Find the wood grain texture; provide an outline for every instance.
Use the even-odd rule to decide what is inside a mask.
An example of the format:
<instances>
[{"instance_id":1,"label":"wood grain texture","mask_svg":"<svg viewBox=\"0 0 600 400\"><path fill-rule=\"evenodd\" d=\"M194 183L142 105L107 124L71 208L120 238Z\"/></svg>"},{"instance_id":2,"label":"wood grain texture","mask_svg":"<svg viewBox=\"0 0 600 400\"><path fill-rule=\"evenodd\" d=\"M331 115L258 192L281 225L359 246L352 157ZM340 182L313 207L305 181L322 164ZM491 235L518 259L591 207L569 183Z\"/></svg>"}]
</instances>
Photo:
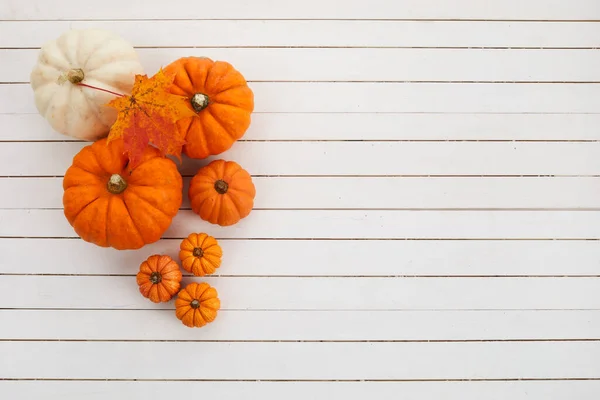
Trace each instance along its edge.
<instances>
[{"instance_id":1,"label":"wood grain texture","mask_svg":"<svg viewBox=\"0 0 600 400\"><path fill-rule=\"evenodd\" d=\"M599 203L600 77L600 3L596 0L382 0L316 1L233 0L226 2L136 0L95 2L0 1L0 290L0 397L12 400L148 399L199 394L205 398L455 400L596 400L600 391L600 207ZM114 31L134 45L148 74L184 55L206 56L232 62L250 82L256 105L249 131L229 152L204 160L183 160L184 187L198 168L216 158L234 159L252 174L258 192L251 216L229 229L210 225L190 212L188 199L162 240L134 252L97 247L79 239L62 214L62 176L79 149L88 144L54 132L36 110L28 77L41 45L69 29L101 28ZM215 322L202 329L188 329L174 317L174 302L156 305L140 296L134 279L140 262L152 254L177 255L180 240L191 232L206 232L217 237L224 251L223 264L214 277L184 277L184 283L204 280L216 286L223 306Z\"/></svg>"},{"instance_id":2,"label":"wood grain texture","mask_svg":"<svg viewBox=\"0 0 600 400\"><path fill-rule=\"evenodd\" d=\"M0 48L38 48L51 38L57 37L69 29L104 29L112 31L127 39L131 44L139 48L148 47L362 47L453 47L479 48L484 47L505 48L509 47L546 48L587 48L600 46L600 39L597 34L600 23L552 22L512 22L434 21L302 20L155 20L151 21L137 20L134 25L129 21L4 21L0 26Z\"/></svg>"},{"instance_id":3,"label":"wood grain texture","mask_svg":"<svg viewBox=\"0 0 600 400\"><path fill-rule=\"evenodd\" d=\"M510 140L523 141L547 141L600 140L599 130L595 128L600 122L600 114L476 114L418 113L375 113L253 113L251 126L240 141L342 141L346 140L359 141L379 140L384 141L439 141L453 140L504 141ZM77 139L54 132L43 118L37 114L0 114L0 125L4 127L0 132L0 141L72 141Z\"/></svg>"},{"instance_id":4,"label":"wood grain texture","mask_svg":"<svg viewBox=\"0 0 600 400\"><path fill-rule=\"evenodd\" d=\"M105 400L107 396L115 400L129 400L133 398L165 398L171 396L184 396L194 392L223 400L238 400L245 397L272 399L301 400L308 398L316 400L328 400L334 398L353 400L368 398L376 393L379 400L397 400L399 392L407 398L422 400L442 398L446 400L498 400L560 399L596 400L600 387L600 381L558 381L450 382L289 382L267 382L263 381L247 382L150 381L139 382L89 381L0 381L0 391L14 393L13 400L27 400L38 397L47 397L75 399L85 396L85 400Z\"/></svg>"},{"instance_id":5,"label":"wood grain texture","mask_svg":"<svg viewBox=\"0 0 600 400\"><path fill-rule=\"evenodd\" d=\"M556 84L548 83L530 84L508 83L501 84L487 83L379 83L332 82L253 82L250 86L255 95L255 112L288 113L374 113L419 113L423 112L448 113L597 113L600 108L600 84ZM28 84L0 85L0 114L34 114L38 112L32 100L33 92Z\"/></svg>"},{"instance_id":6,"label":"wood grain texture","mask_svg":"<svg viewBox=\"0 0 600 400\"><path fill-rule=\"evenodd\" d=\"M239 311L221 310L217 320L200 331L184 328L169 310L0 310L0 336L2 340L73 341L187 341L191 342L214 341L447 341L483 341L600 340L600 310L565 311L489 311L322 311Z\"/></svg>"},{"instance_id":7,"label":"wood grain texture","mask_svg":"<svg viewBox=\"0 0 600 400\"><path fill-rule=\"evenodd\" d=\"M184 176L192 176L203 166L216 159L235 160L252 175L277 176L374 176L432 176L473 176L572 175L579 176L600 175L600 160L597 156L600 146L600 142L537 143L531 142L495 142L334 142L243 142L235 144L230 150L203 160L195 160L184 157L179 169ZM79 142L41 142L31 143L5 142L0 144L0 157L4 162L0 167L0 176L63 176L76 154L89 143ZM26 152L29 157L22 157Z\"/></svg>"},{"instance_id":8,"label":"wood grain texture","mask_svg":"<svg viewBox=\"0 0 600 400\"><path fill-rule=\"evenodd\" d=\"M455 211L357 210L255 210L234 226L222 227L204 222L190 210L182 210L175 217L162 238L184 238L191 232L208 230L216 238L243 239L402 239L600 239L600 211ZM63 238L76 238L76 234L65 218L62 210L12 210L0 210L0 237Z\"/></svg>"},{"instance_id":9,"label":"wood grain texture","mask_svg":"<svg viewBox=\"0 0 600 400\"><path fill-rule=\"evenodd\" d=\"M597 200L600 195L600 177L532 177L528 178L508 177L353 177L259 177L252 178L257 192L254 209L462 209L575 209L600 209ZM13 178L0 178L0 193L7 193L11 195L0 197L0 209L62 209L62 178L17 177ZM187 192L191 178L185 177L182 209L191 209ZM44 196L31 196L37 191L43 192ZM513 195L520 192L520 196Z\"/></svg>"},{"instance_id":10,"label":"wood grain texture","mask_svg":"<svg viewBox=\"0 0 600 400\"><path fill-rule=\"evenodd\" d=\"M132 0L126 9L119 0L106 0L96 6L92 14L85 3L72 4L67 0L61 0L50 4L42 0L33 0L24 5L16 0L5 0L0 9L0 20L23 20L32 19L55 20L81 19L104 20L149 19L153 20L168 19L369 19L377 20L398 19L442 19L525 20L600 20L600 5L594 0L530 0L525 3L519 0L507 0L499 2L494 0L460 0L450 3L444 0L373 0L367 8L362 0L347 0L342 8L334 1L308 0L301 3L288 0L283 1L257 0L250 2L243 0L236 0L216 4L210 3L210 8L192 0L172 0L167 8L161 0Z\"/></svg>"},{"instance_id":11,"label":"wood grain texture","mask_svg":"<svg viewBox=\"0 0 600 400\"><path fill-rule=\"evenodd\" d=\"M466 49L382 49L331 48L289 49L284 48L270 49L227 49L154 48L137 50L146 74L152 75L172 61L184 57L195 56L227 61L240 71L249 82L466 82L600 82L600 54L594 50L544 50L514 49L494 50ZM34 65L40 50L26 49L0 50L0 59L9 61L0 64L0 83L29 82L30 70L24 69L22 65Z\"/></svg>"},{"instance_id":12,"label":"wood grain texture","mask_svg":"<svg viewBox=\"0 0 600 400\"><path fill-rule=\"evenodd\" d=\"M600 289L600 278L559 278L551 277L540 279L518 278L375 278L353 278L239 277L185 278L184 284L194 281L208 283L218 291L222 310L460 310L579 309L594 310L600 308L600 299L596 294ZM141 296L135 284L134 276L0 276L0 302L3 308L16 309L174 309L173 302L156 304ZM27 291L13 289L27 286ZM31 297L30 291L38 295Z\"/></svg>"},{"instance_id":13,"label":"wood grain texture","mask_svg":"<svg viewBox=\"0 0 600 400\"><path fill-rule=\"evenodd\" d=\"M214 274L228 276L304 276L308 277L329 276L379 276L383 277L404 276L533 276L600 276L600 248L597 241L524 240L315 240L311 238L306 240L260 240L220 239L219 243L223 250L223 264ZM0 242L0 252L3 256L2 274L119 275L135 275L140 263L150 254L167 254L177 259L180 239L164 239L139 250L122 252L98 247L78 239L37 239L3 238ZM48 254L52 254L52 260L68 260L68 262L48 262ZM289 257L306 253L308 257ZM27 261L23 261L23 254L27 254Z\"/></svg>"},{"instance_id":14,"label":"wood grain texture","mask_svg":"<svg viewBox=\"0 0 600 400\"><path fill-rule=\"evenodd\" d=\"M1 342L0 352L5 355L0 361L0 375L10 378L89 378L102 379L118 377L124 379L314 379L332 380L337 379L383 379L387 380L410 379L502 379L518 377L537 378L594 378L600 365L600 342L526 343L123 343ZM167 364L170 368L155 368L158 363ZM202 355L198 357L185 358L181 354ZM31 359L41 360L32 364Z\"/></svg>"}]
</instances>

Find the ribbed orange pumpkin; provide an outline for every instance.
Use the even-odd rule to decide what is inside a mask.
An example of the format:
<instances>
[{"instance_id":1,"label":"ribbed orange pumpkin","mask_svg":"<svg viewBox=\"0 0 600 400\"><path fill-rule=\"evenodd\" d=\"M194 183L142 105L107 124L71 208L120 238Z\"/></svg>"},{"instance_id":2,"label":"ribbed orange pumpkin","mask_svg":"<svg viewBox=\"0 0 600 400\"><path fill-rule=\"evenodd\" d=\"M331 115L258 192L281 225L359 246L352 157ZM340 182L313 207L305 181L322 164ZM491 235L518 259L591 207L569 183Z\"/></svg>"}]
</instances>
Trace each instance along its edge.
<instances>
[{"instance_id":1,"label":"ribbed orange pumpkin","mask_svg":"<svg viewBox=\"0 0 600 400\"><path fill-rule=\"evenodd\" d=\"M178 296L175 302L176 312L176 316L185 325L189 327L201 327L215 320L218 311L220 307L220 302L216 289L205 283L200 283L192 282L179 292Z\"/></svg>"},{"instance_id":2,"label":"ribbed orange pumpkin","mask_svg":"<svg viewBox=\"0 0 600 400\"><path fill-rule=\"evenodd\" d=\"M216 155L230 148L235 141L242 137L250 125L252 113L254 109L254 96L245 79L231 64L223 61L216 61L203 57L184 57L173 62L163 69L166 75L175 75L173 83L169 90L171 93L187 97L190 102L190 108L197 112L196 116L179 120L176 125L181 137L185 139L186 143L183 148L184 154L191 158L205 158L210 155Z\"/></svg>"},{"instance_id":3,"label":"ribbed orange pumpkin","mask_svg":"<svg viewBox=\"0 0 600 400\"><path fill-rule=\"evenodd\" d=\"M179 257L182 263L182 267L187 271L192 273L197 276L202 276L214 273L216 269L220 267L221 264L222 250L215 238L205 233L191 233L188 237L181 242L180 247Z\"/></svg>"},{"instance_id":4,"label":"ribbed orange pumpkin","mask_svg":"<svg viewBox=\"0 0 600 400\"><path fill-rule=\"evenodd\" d=\"M250 174L234 161L215 160L199 169L191 181L188 194L191 204L192 210L199 215L202 219L214 224L225 226L232 225L249 215L253 207L256 191Z\"/></svg>"},{"instance_id":5,"label":"ribbed orange pumpkin","mask_svg":"<svg viewBox=\"0 0 600 400\"><path fill-rule=\"evenodd\" d=\"M136 279L141 294L155 303L163 302L167 302L179 291L182 278L182 274L177 263L170 257L166 255L152 255L141 264Z\"/></svg>"},{"instance_id":6,"label":"ribbed orange pumpkin","mask_svg":"<svg viewBox=\"0 0 600 400\"><path fill-rule=\"evenodd\" d=\"M182 179L175 163L169 159L162 156L157 148L149 147L145 150L141 162L131 172L128 167L128 159L124 152L123 141L119 139L107 143L106 137L83 148L74 158L63 179L63 196L64 214L78 235L84 240L102 247L112 247L118 249L138 249L149 243L157 242L170 225L182 202Z\"/></svg>"}]
</instances>

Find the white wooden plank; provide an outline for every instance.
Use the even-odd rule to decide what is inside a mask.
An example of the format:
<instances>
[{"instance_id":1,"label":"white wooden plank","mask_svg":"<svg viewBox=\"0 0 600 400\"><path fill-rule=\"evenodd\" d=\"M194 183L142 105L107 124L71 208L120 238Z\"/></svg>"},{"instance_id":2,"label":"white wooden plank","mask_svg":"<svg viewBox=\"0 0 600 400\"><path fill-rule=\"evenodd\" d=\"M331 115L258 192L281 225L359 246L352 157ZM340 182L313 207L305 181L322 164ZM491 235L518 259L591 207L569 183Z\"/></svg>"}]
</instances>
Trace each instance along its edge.
<instances>
[{"instance_id":1,"label":"white wooden plank","mask_svg":"<svg viewBox=\"0 0 600 400\"><path fill-rule=\"evenodd\" d=\"M600 367L600 342L482 343L124 343L2 342L0 346L0 375L9 378L86 378L102 379L117 377L123 379L304 379L332 380L337 379L434 379L513 378L517 377L538 378L597 378Z\"/></svg>"},{"instance_id":2,"label":"white wooden plank","mask_svg":"<svg viewBox=\"0 0 600 400\"><path fill-rule=\"evenodd\" d=\"M338 83L316 82L312 83L270 82L253 82L250 86L255 95L255 112L275 112L304 113L309 112L330 113L401 112L405 113L426 112L453 113L597 113L600 108L600 84L531 84L507 83L503 84L487 83ZM33 114L37 113L33 99L33 93L29 84L0 85L0 114Z\"/></svg>"},{"instance_id":3,"label":"white wooden plank","mask_svg":"<svg viewBox=\"0 0 600 400\"><path fill-rule=\"evenodd\" d=\"M524 3L519 0L505 0L500 2L495 0L461 0L450 2L443 0L373 0L367 5L362 0L347 0L341 8L336 1L308 0L300 3L289 0L284 1L258 0L250 2L243 0L235 0L222 3L212 3L187 0L172 0L166 8L165 3L158 0L131 0L125 8L120 0L106 0L95 5L93 12L85 2L74 4L67 0L60 0L50 4L43 0L31 0L24 4L16 0L5 0L0 6L0 19L5 20L39 19L48 20L90 19L99 20L149 19L153 20L168 19L450 19L519 20L585 20L600 19L600 5L594 0L529 0Z\"/></svg>"},{"instance_id":4,"label":"white wooden plank","mask_svg":"<svg viewBox=\"0 0 600 400\"><path fill-rule=\"evenodd\" d=\"M546 241L420 240L395 241L387 240L232 240L223 239L219 241L224 253L222 265L215 275L240 276L563 276L600 275L600 247L596 241ZM2 238L0 242L0 254L4 255L0 274L50 274L135 275L141 262L151 254L167 254L177 259L180 239L165 239L135 251L118 251L98 247L79 240L47 239L20 239ZM311 261L307 262L304 257L289 257L295 254L310 254ZM56 260L69 260L69 262L48 262L49 253ZM27 262L23 262L23 254L27 254ZM204 226L197 229L212 231Z\"/></svg>"},{"instance_id":5,"label":"white wooden plank","mask_svg":"<svg viewBox=\"0 0 600 400\"><path fill-rule=\"evenodd\" d=\"M34 398L54 398L66 400L84 399L89 400L128 400L140 398L168 398L176 396L186 397L191 393L202 393L203 397L225 400L238 400L242 398L263 399L310 400L326 400L335 399L358 400L371 398L375 392L378 400L397 400L401 399L424 400L438 399L451 400L501 400L562 399L597 400L597 394L600 390L600 382L591 380L573 381L488 381L460 382L456 381L436 382L298 382L274 382L262 381L258 382L180 381L40 381L0 381L0 392L9 394L12 400L30 400Z\"/></svg>"},{"instance_id":6,"label":"white wooden plank","mask_svg":"<svg viewBox=\"0 0 600 400\"><path fill-rule=\"evenodd\" d=\"M314 48L276 49L250 48L206 48L200 49L183 48L137 49L146 74L151 75L174 60L190 56L205 56L217 60L226 60L236 67L248 81L345 82L359 81L370 82L585 82L600 82L600 54L594 50L537 50L521 49L491 50L469 49L391 49ZM0 64L0 83L29 82L31 69L37 60L39 49L0 49L0 58L7 61Z\"/></svg>"},{"instance_id":7,"label":"white wooden plank","mask_svg":"<svg viewBox=\"0 0 600 400\"><path fill-rule=\"evenodd\" d=\"M303 278L287 277L283 278L241 277L184 278L183 285L193 281L206 281L217 289L223 310L467 310L576 309L595 310L600 308L600 298L596 295L600 289L600 278L575 277L567 278L438 278L434 277L424 278ZM72 309L174 309L173 302L156 304L140 295L134 276L28 276L5 275L0 277L0 303L2 308Z\"/></svg>"},{"instance_id":8,"label":"white wooden plank","mask_svg":"<svg viewBox=\"0 0 600 400\"><path fill-rule=\"evenodd\" d=\"M141 20L134 23L127 21L3 21L0 25L0 48L38 48L51 38L56 38L69 29L105 29L115 32L137 47L363 47L487 47L576 48L600 46L600 38L597 33L600 24L571 22L556 23L538 22L502 22L436 21L294 20L170 20L147 21Z\"/></svg>"},{"instance_id":9,"label":"white wooden plank","mask_svg":"<svg viewBox=\"0 0 600 400\"><path fill-rule=\"evenodd\" d=\"M207 325L200 331L183 327L170 310L0 310L0 340L58 340L199 341L427 341L464 341L551 340L600 339L600 311L364 311L233 311L223 310L218 317L218 322Z\"/></svg>"},{"instance_id":10,"label":"white wooden plank","mask_svg":"<svg viewBox=\"0 0 600 400\"><path fill-rule=\"evenodd\" d=\"M364 176L381 175L439 175L443 176L470 175L484 176L495 175L600 175L600 159L597 155L600 148L600 142L583 143L579 142L562 143L558 142L501 142L342 142L240 142L234 144L229 151L201 160L195 160L184 157L179 169L185 176L193 176L200 167L215 159L226 159L235 160L253 175L325 176L338 175ZM0 144L0 157L4 162L0 167L0 176L62 176L72 162L72 158L88 143L76 142L64 143L54 142L19 143L5 142Z\"/></svg>"},{"instance_id":11,"label":"white wooden plank","mask_svg":"<svg viewBox=\"0 0 600 400\"><path fill-rule=\"evenodd\" d=\"M203 221L190 210L182 210L176 216L163 238L184 238L191 232L204 231L218 238L257 239L281 239L286 238L303 239L516 239L600 239L600 212L594 211L439 211L353 210L256 210L233 226L221 227ZM0 210L0 237L76 237L74 230L68 223L61 210Z\"/></svg>"},{"instance_id":12,"label":"white wooden plank","mask_svg":"<svg viewBox=\"0 0 600 400\"><path fill-rule=\"evenodd\" d=\"M257 191L254 205L256 209L532 209L597 209L600 195L600 177L532 177L528 178L432 177L414 177L410 178L382 177L254 177L253 181ZM27 178L0 178L0 193L10 194L0 197L0 209L62 209L62 178ZM185 177L182 209L190 209L187 192L191 178ZM31 196L37 192L44 196Z\"/></svg>"},{"instance_id":13,"label":"white wooden plank","mask_svg":"<svg viewBox=\"0 0 600 400\"><path fill-rule=\"evenodd\" d=\"M451 114L389 113L253 113L251 126L240 141L255 140L462 140L600 140L600 114ZM49 124L38 114L0 114L0 141L63 141L77 139L54 132Z\"/></svg>"}]
</instances>

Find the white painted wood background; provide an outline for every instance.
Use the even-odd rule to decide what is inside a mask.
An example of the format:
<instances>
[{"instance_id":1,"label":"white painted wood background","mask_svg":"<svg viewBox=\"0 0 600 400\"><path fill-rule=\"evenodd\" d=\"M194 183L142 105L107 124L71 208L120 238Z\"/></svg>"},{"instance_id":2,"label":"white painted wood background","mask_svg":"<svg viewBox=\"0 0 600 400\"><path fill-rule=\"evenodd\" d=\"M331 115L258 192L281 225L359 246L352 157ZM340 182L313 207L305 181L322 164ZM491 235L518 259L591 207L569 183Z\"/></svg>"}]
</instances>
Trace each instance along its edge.
<instances>
[{"instance_id":1,"label":"white painted wood background","mask_svg":"<svg viewBox=\"0 0 600 400\"><path fill-rule=\"evenodd\" d=\"M283 1L115 0L89 1L1 0L0 13L0 398L4 400L58 399L115 400L190 396L208 399L598 400L600 393L600 50L600 0L321 0ZM163 240L136 252L102 249L78 240L61 212L62 176L74 154L86 144L55 134L36 112L28 79L40 45L70 28L98 27L113 30L136 46L148 75L182 55L203 55L231 62L245 75L256 95L256 111L248 134L221 158L235 159L253 174L257 188L256 208L249 217L231 228L217 228L194 217L187 201ZM178 241L192 231L205 231L219 238L226 255L217 275L206 279L219 290L223 307L214 323L202 329L187 329L174 316L172 304L157 306L139 296L134 277L140 262L152 253L177 254ZM186 179L208 160L189 162L181 169Z\"/></svg>"}]
</instances>

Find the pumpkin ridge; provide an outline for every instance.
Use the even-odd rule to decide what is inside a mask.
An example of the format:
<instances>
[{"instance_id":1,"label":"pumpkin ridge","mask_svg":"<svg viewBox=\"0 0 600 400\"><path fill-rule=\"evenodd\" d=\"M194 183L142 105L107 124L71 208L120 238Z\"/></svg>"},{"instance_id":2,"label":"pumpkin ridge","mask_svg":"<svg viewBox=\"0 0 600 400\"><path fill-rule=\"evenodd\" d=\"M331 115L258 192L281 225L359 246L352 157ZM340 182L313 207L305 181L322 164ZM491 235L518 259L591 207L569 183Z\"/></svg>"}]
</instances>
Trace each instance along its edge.
<instances>
[{"instance_id":1,"label":"pumpkin ridge","mask_svg":"<svg viewBox=\"0 0 600 400\"><path fill-rule=\"evenodd\" d=\"M230 139L232 141L230 146L229 147L237 140L230 131L224 127L222 121L221 121L215 117L215 115L211 112L210 107L206 107L208 108L205 108L206 114L207 114L213 119L216 124L215 124L221 129L219 130L224 132L226 137ZM212 132L215 132L214 128Z\"/></svg>"},{"instance_id":2,"label":"pumpkin ridge","mask_svg":"<svg viewBox=\"0 0 600 400\"><path fill-rule=\"evenodd\" d=\"M195 82L192 77L195 74L191 73L189 68L193 68L195 66L189 65L191 64L187 62L183 62L182 65L185 72L187 76L191 83L191 87L194 92L203 91L205 90L205 87L206 77L204 82L200 83L201 82ZM190 98L192 95L196 93L190 93ZM208 76L208 70L205 75Z\"/></svg>"},{"instance_id":3,"label":"pumpkin ridge","mask_svg":"<svg viewBox=\"0 0 600 400\"><path fill-rule=\"evenodd\" d=\"M90 51L88 56L81 66L82 69L87 67L87 65L90 59L100 48L104 46L109 42L115 39L115 38L111 36L106 36L103 40L96 44L96 46ZM90 72L94 70L93 69L88 71Z\"/></svg>"},{"instance_id":4,"label":"pumpkin ridge","mask_svg":"<svg viewBox=\"0 0 600 400\"><path fill-rule=\"evenodd\" d=\"M244 88L248 87L247 83L241 83L243 84L238 84L227 88L227 89L218 92L214 95L220 95L226 93L231 90L239 89L240 88ZM240 108L239 106L238 108Z\"/></svg>"},{"instance_id":5,"label":"pumpkin ridge","mask_svg":"<svg viewBox=\"0 0 600 400\"><path fill-rule=\"evenodd\" d=\"M100 111L98 105L93 103L86 93L86 92L82 86L82 96L85 100L87 105L93 110L93 115L96 121L105 126L107 125L105 122L100 119L100 115L99 113Z\"/></svg>"},{"instance_id":6,"label":"pumpkin ridge","mask_svg":"<svg viewBox=\"0 0 600 400\"><path fill-rule=\"evenodd\" d=\"M187 63L182 63L183 65L184 74L180 73L175 73L174 85L176 86L188 95L190 94L187 88L192 88L193 90L194 86L186 66ZM180 77L184 77L188 80L185 82L180 83L178 78L182 78ZM183 85L185 85L186 89L182 88Z\"/></svg>"},{"instance_id":7,"label":"pumpkin ridge","mask_svg":"<svg viewBox=\"0 0 600 400\"><path fill-rule=\"evenodd\" d=\"M106 212L107 213L105 227L105 233L106 241L108 245L112 245L111 241L109 239L109 226L110 226L108 222L109 217L111 214L111 205L113 197L114 196L109 196L108 201Z\"/></svg>"},{"instance_id":8,"label":"pumpkin ridge","mask_svg":"<svg viewBox=\"0 0 600 400\"><path fill-rule=\"evenodd\" d=\"M168 218L172 218L172 216L167 213L163 210L151 203L147 200L135 192L135 190L130 190L128 193L129 196L133 196L145 203L153 208L157 210L164 216Z\"/></svg>"},{"instance_id":9,"label":"pumpkin ridge","mask_svg":"<svg viewBox=\"0 0 600 400\"><path fill-rule=\"evenodd\" d=\"M101 197L102 196L97 197L93 200L88 203L79 210L73 217L73 222L77 221L76 220L83 211L92 204L98 200L102 198Z\"/></svg>"},{"instance_id":10,"label":"pumpkin ridge","mask_svg":"<svg viewBox=\"0 0 600 400\"><path fill-rule=\"evenodd\" d=\"M210 73L215 64L215 63L212 59L208 59L212 62L211 63L206 69L206 73L205 78L203 84L203 90L206 90ZM209 100L210 102L210 97Z\"/></svg>"},{"instance_id":11,"label":"pumpkin ridge","mask_svg":"<svg viewBox=\"0 0 600 400\"><path fill-rule=\"evenodd\" d=\"M244 216L240 211L240 205L235 201L231 195L226 195L228 196L223 196L222 203L229 203L221 205L226 209L224 210L229 210L229 215L226 215L227 219L227 222L222 220L225 216L225 215L221 214L219 219L224 223L230 224L228 223L234 213L237 216L232 219L240 221Z\"/></svg>"},{"instance_id":12,"label":"pumpkin ridge","mask_svg":"<svg viewBox=\"0 0 600 400\"><path fill-rule=\"evenodd\" d=\"M239 102L239 98L238 100L237 97L248 97L250 93L243 93L236 97L236 101L229 98L230 92L235 91L251 91L247 85L240 85L235 87L225 90L213 96L214 103L219 104L223 104L232 106L237 107L250 113L253 112L254 108L253 104L255 100L253 100L245 107L239 104L244 104L243 102ZM222 98L225 97L225 99Z\"/></svg>"},{"instance_id":13,"label":"pumpkin ridge","mask_svg":"<svg viewBox=\"0 0 600 400\"><path fill-rule=\"evenodd\" d=\"M232 117L227 120L223 120L223 118L227 118L227 116L222 117L219 113L215 113L216 109L226 108L230 108L236 111L240 110L239 111L247 114L246 116L249 120L251 112L243 108L234 105L223 103L214 103L213 107L209 107L205 110L210 110L210 113L214 120L222 126L234 142L238 140L243 137L249 127L249 123L244 122L243 129L236 125L242 126L238 118L234 118ZM235 120L235 128L231 126L231 120ZM232 143L229 147L231 147ZM233 113L232 111L229 112Z\"/></svg>"},{"instance_id":14,"label":"pumpkin ridge","mask_svg":"<svg viewBox=\"0 0 600 400\"><path fill-rule=\"evenodd\" d=\"M143 243L147 242L144 239L144 237L141 232L138 226L137 225L135 220L132 215L128 205L124 198L123 199L123 203L128 215L132 222L132 226L135 228L137 235L141 238Z\"/></svg>"}]
</instances>

